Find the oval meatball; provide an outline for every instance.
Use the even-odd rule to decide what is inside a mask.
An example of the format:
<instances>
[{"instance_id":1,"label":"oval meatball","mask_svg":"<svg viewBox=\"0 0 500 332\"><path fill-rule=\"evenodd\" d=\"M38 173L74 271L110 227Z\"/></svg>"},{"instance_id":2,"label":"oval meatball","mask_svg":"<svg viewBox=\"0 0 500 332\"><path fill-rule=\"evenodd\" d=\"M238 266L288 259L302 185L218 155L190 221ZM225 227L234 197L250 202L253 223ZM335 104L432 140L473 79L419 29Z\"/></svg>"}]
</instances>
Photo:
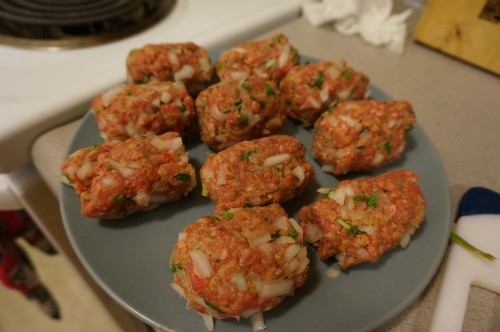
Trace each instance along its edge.
<instances>
[{"instance_id":1,"label":"oval meatball","mask_svg":"<svg viewBox=\"0 0 500 332\"><path fill-rule=\"evenodd\" d=\"M346 174L352 172L374 171L384 164L399 159L406 147L406 133L410 131L416 120L411 104L406 101L347 101L340 103L331 110L324 112L315 124L312 146L312 153L316 160L323 166L323 170L338 175Z\"/></svg>"},{"instance_id":2,"label":"oval meatball","mask_svg":"<svg viewBox=\"0 0 500 332\"><path fill-rule=\"evenodd\" d=\"M322 113L340 101L365 99L370 95L369 86L369 80L366 75L347 66L346 62L342 61L337 62L327 61L314 64L307 64L294 67L290 70L280 83L280 88L287 103L287 113L290 118L300 122L303 127L310 127Z\"/></svg>"},{"instance_id":3,"label":"oval meatball","mask_svg":"<svg viewBox=\"0 0 500 332\"><path fill-rule=\"evenodd\" d=\"M186 298L190 306L199 313L221 319L246 317L257 318L264 312L273 308L283 301L286 296L292 295L295 289L303 285L307 277L309 262L300 227L293 219L289 219L285 211L277 203L264 207L235 209L201 218L187 226L179 235L179 239L171 255L170 264L174 277L173 288Z\"/></svg>"},{"instance_id":4,"label":"oval meatball","mask_svg":"<svg viewBox=\"0 0 500 332\"><path fill-rule=\"evenodd\" d=\"M415 173L405 170L398 170L385 173L375 177L350 180L343 181L331 189L320 189L326 195L317 201L301 209L298 214L304 234L305 240L317 248L318 255L325 260L334 256L337 260L340 267L344 268L364 262L375 262L386 252L399 245L404 247L408 244L410 237L423 221L427 205L424 196L416 182L418 177Z\"/></svg>"},{"instance_id":5,"label":"oval meatball","mask_svg":"<svg viewBox=\"0 0 500 332\"><path fill-rule=\"evenodd\" d=\"M207 50L192 42L176 43L148 44L142 47L131 50L126 60L126 64L127 80L129 84L140 84L149 82L168 81L180 81L184 83L191 96L195 97L198 93L209 85L212 79L213 71L209 54Z\"/></svg>"},{"instance_id":6,"label":"oval meatball","mask_svg":"<svg viewBox=\"0 0 500 332\"><path fill-rule=\"evenodd\" d=\"M162 204L176 200L190 192L196 185L195 170L189 162L182 140L176 132L169 132L160 136L146 135L121 141L113 141L80 149L72 153L65 161L62 166L62 171L68 180L68 184L74 188L81 201L81 211L83 215L91 218L114 219L121 218L133 213L155 208Z\"/></svg>"},{"instance_id":7,"label":"oval meatball","mask_svg":"<svg viewBox=\"0 0 500 332\"><path fill-rule=\"evenodd\" d=\"M196 99L196 109L202 141L216 151L220 151L238 142L268 136L280 130L286 123L286 105L275 82L259 77L251 77L241 80L230 80L220 82L202 91Z\"/></svg>"},{"instance_id":8,"label":"oval meatball","mask_svg":"<svg viewBox=\"0 0 500 332\"><path fill-rule=\"evenodd\" d=\"M197 127L194 101L187 91L182 83L166 82L159 82L137 85L119 85L101 94L92 101L92 111L100 130L101 134L106 141L117 140L124 140L135 135L152 134L157 135L172 131L176 132L185 137L195 132Z\"/></svg>"},{"instance_id":9,"label":"oval meatball","mask_svg":"<svg viewBox=\"0 0 500 332\"><path fill-rule=\"evenodd\" d=\"M301 194L307 184L314 178L314 172L311 165L307 160L305 154L305 148L301 142L294 137L285 135L276 135L268 137L242 142L214 155L210 155L200 170L200 175L203 186L203 193L209 196L220 210L239 207L264 205L272 203L283 203Z\"/></svg>"},{"instance_id":10,"label":"oval meatball","mask_svg":"<svg viewBox=\"0 0 500 332\"><path fill-rule=\"evenodd\" d=\"M265 77L279 82L286 74L290 69L300 63L300 55L295 47L292 46L288 38L283 34L279 33L272 37L266 38L261 40L245 42L237 45L230 49L223 52L218 59L215 64L216 75L222 80L241 79L251 76Z\"/></svg>"}]
</instances>

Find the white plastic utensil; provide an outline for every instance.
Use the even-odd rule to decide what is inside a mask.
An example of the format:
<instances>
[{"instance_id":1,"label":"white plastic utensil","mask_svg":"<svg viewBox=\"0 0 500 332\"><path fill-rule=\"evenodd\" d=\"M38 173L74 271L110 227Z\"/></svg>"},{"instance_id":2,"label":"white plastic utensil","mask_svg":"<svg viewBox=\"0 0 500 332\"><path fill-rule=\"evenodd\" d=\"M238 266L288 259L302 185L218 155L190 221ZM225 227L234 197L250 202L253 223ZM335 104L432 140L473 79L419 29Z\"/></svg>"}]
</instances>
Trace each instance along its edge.
<instances>
[{"instance_id":1,"label":"white plastic utensil","mask_svg":"<svg viewBox=\"0 0 500 332\"><path fill-rule=\"evenodd\" d=\"M456 243L452 243L445 269L444 279L440 290L430 332L444 332L461 331L467 304L470 285L476 285L500 294L500 194L484 188L472 188L464 195L459 208L459 216L455 232L469 243L485 252L497 257L496 261L491 261L467 250Z\"/></svg>"}]
</instances>

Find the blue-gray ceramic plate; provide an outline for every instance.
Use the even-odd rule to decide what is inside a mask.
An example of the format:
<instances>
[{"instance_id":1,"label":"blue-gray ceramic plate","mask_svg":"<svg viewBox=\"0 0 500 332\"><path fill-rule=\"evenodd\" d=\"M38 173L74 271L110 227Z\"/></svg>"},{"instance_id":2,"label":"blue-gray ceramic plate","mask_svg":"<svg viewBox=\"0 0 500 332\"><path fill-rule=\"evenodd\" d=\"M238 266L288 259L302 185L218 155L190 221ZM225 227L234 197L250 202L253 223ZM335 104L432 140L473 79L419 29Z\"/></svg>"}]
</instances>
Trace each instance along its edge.
<instances>
[{"instance_id":1,"label":"blue-gray ceramic plate","mask_svg":"<svg viewBox=\"0 0 500 332\"><path fill-rule=\"evenodd\" d=\"M443 258L451 225L450 200L446 175L436 150L418 124L409 133L407 150L399 161L387 165L373 174L399 169L409 169L420 175L419 183L428 203L428 208L424 224L416 231L407 249L396 249L384 255L378 262L361 264L344 271L336 278L329 277L326 272L334 263L320 260L313 249L309 247L308 254L311 261L310 274L304 286L296 290L295 295L287 298L276 308L264 314L265 321L270 331L367 331L382 325L400 313L417 298L430 282ZM213 205L209 199L201 195L201 185L187 196L178 201L147 212L132 215L122 220L95 220L81 216L79 199L72 188L63 185L60 198L63 221L70 240L79 258L98 283L111 297L148 324L161 329L188 332L205 330L203 321L195 311L187 309L185 301L168 286L174 279L169 267L169 259L179 234L188 224L205 215L212 213ZM309 152L308 157L316 172L316 178L307 188L303 195L284 206L290 216L295 217L300 207L313 202L319 198L316 188L333 186L342 179L322 171ZM85 117L69 146L68 153L79 148L102 142L96 122L90 112ZM239 322L233 319L217 320L215 332L232 331L251 331L250 320L242 318ZM307 148L311 147L312 129L307 130L290 121L281 133L294 135L302 141ZM204 162L208 148L202 143L187 145L191 161L198 170ZM376 87L372 86L372 99L387 100L392 99Z\"/></svg>"}]
</instances>

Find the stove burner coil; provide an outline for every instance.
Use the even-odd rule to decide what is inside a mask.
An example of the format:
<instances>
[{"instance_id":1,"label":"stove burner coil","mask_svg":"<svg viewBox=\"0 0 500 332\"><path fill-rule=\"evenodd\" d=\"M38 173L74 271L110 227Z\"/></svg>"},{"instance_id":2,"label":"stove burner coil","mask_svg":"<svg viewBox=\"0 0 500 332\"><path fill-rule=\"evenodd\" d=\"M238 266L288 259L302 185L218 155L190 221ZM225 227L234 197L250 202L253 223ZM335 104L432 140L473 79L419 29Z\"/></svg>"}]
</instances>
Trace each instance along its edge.
<instances>
[{"instance_id":1,"label":"stove burner coil","mask_svg":"<svg viewBox=\"0 0 500 332\"><path fill-rule=\"evenodd\" d=\"M28 0L0 0L0 43L23 47L46 49L52 50L85 47L104 43L123 38L142 31L157 22L167 14L174 5L175 0Z\"/></svg>"}]
</instances>

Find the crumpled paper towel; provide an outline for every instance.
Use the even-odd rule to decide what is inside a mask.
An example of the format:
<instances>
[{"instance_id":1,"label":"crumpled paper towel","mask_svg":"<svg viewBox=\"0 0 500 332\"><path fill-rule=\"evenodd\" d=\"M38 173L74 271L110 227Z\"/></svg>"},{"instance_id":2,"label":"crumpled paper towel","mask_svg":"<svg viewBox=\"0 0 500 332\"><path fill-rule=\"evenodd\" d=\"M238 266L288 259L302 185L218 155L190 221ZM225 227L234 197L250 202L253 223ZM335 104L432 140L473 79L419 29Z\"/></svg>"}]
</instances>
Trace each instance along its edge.
<instances>
[{"instance_id":1,"label":"crumpled paper towel","mask_svg":"<svg viewBox=\"0 0 500 332\"><path fill-rule=\"evenodd\" d=\"M408 9L398 14L391 15L393 4L393 0L323 0L319 2L307 2L303 4L302 9L304 17L314 26L318 26L327 23L333 22L335 28L339 33L350 35L359 33L364 40L369 43L376 46L385 46L391 51L397 54L402 54L404 50L404 46L407 33L407 27L404 22L412 14L412 9Z\"/></svg>"}]
</instances>

